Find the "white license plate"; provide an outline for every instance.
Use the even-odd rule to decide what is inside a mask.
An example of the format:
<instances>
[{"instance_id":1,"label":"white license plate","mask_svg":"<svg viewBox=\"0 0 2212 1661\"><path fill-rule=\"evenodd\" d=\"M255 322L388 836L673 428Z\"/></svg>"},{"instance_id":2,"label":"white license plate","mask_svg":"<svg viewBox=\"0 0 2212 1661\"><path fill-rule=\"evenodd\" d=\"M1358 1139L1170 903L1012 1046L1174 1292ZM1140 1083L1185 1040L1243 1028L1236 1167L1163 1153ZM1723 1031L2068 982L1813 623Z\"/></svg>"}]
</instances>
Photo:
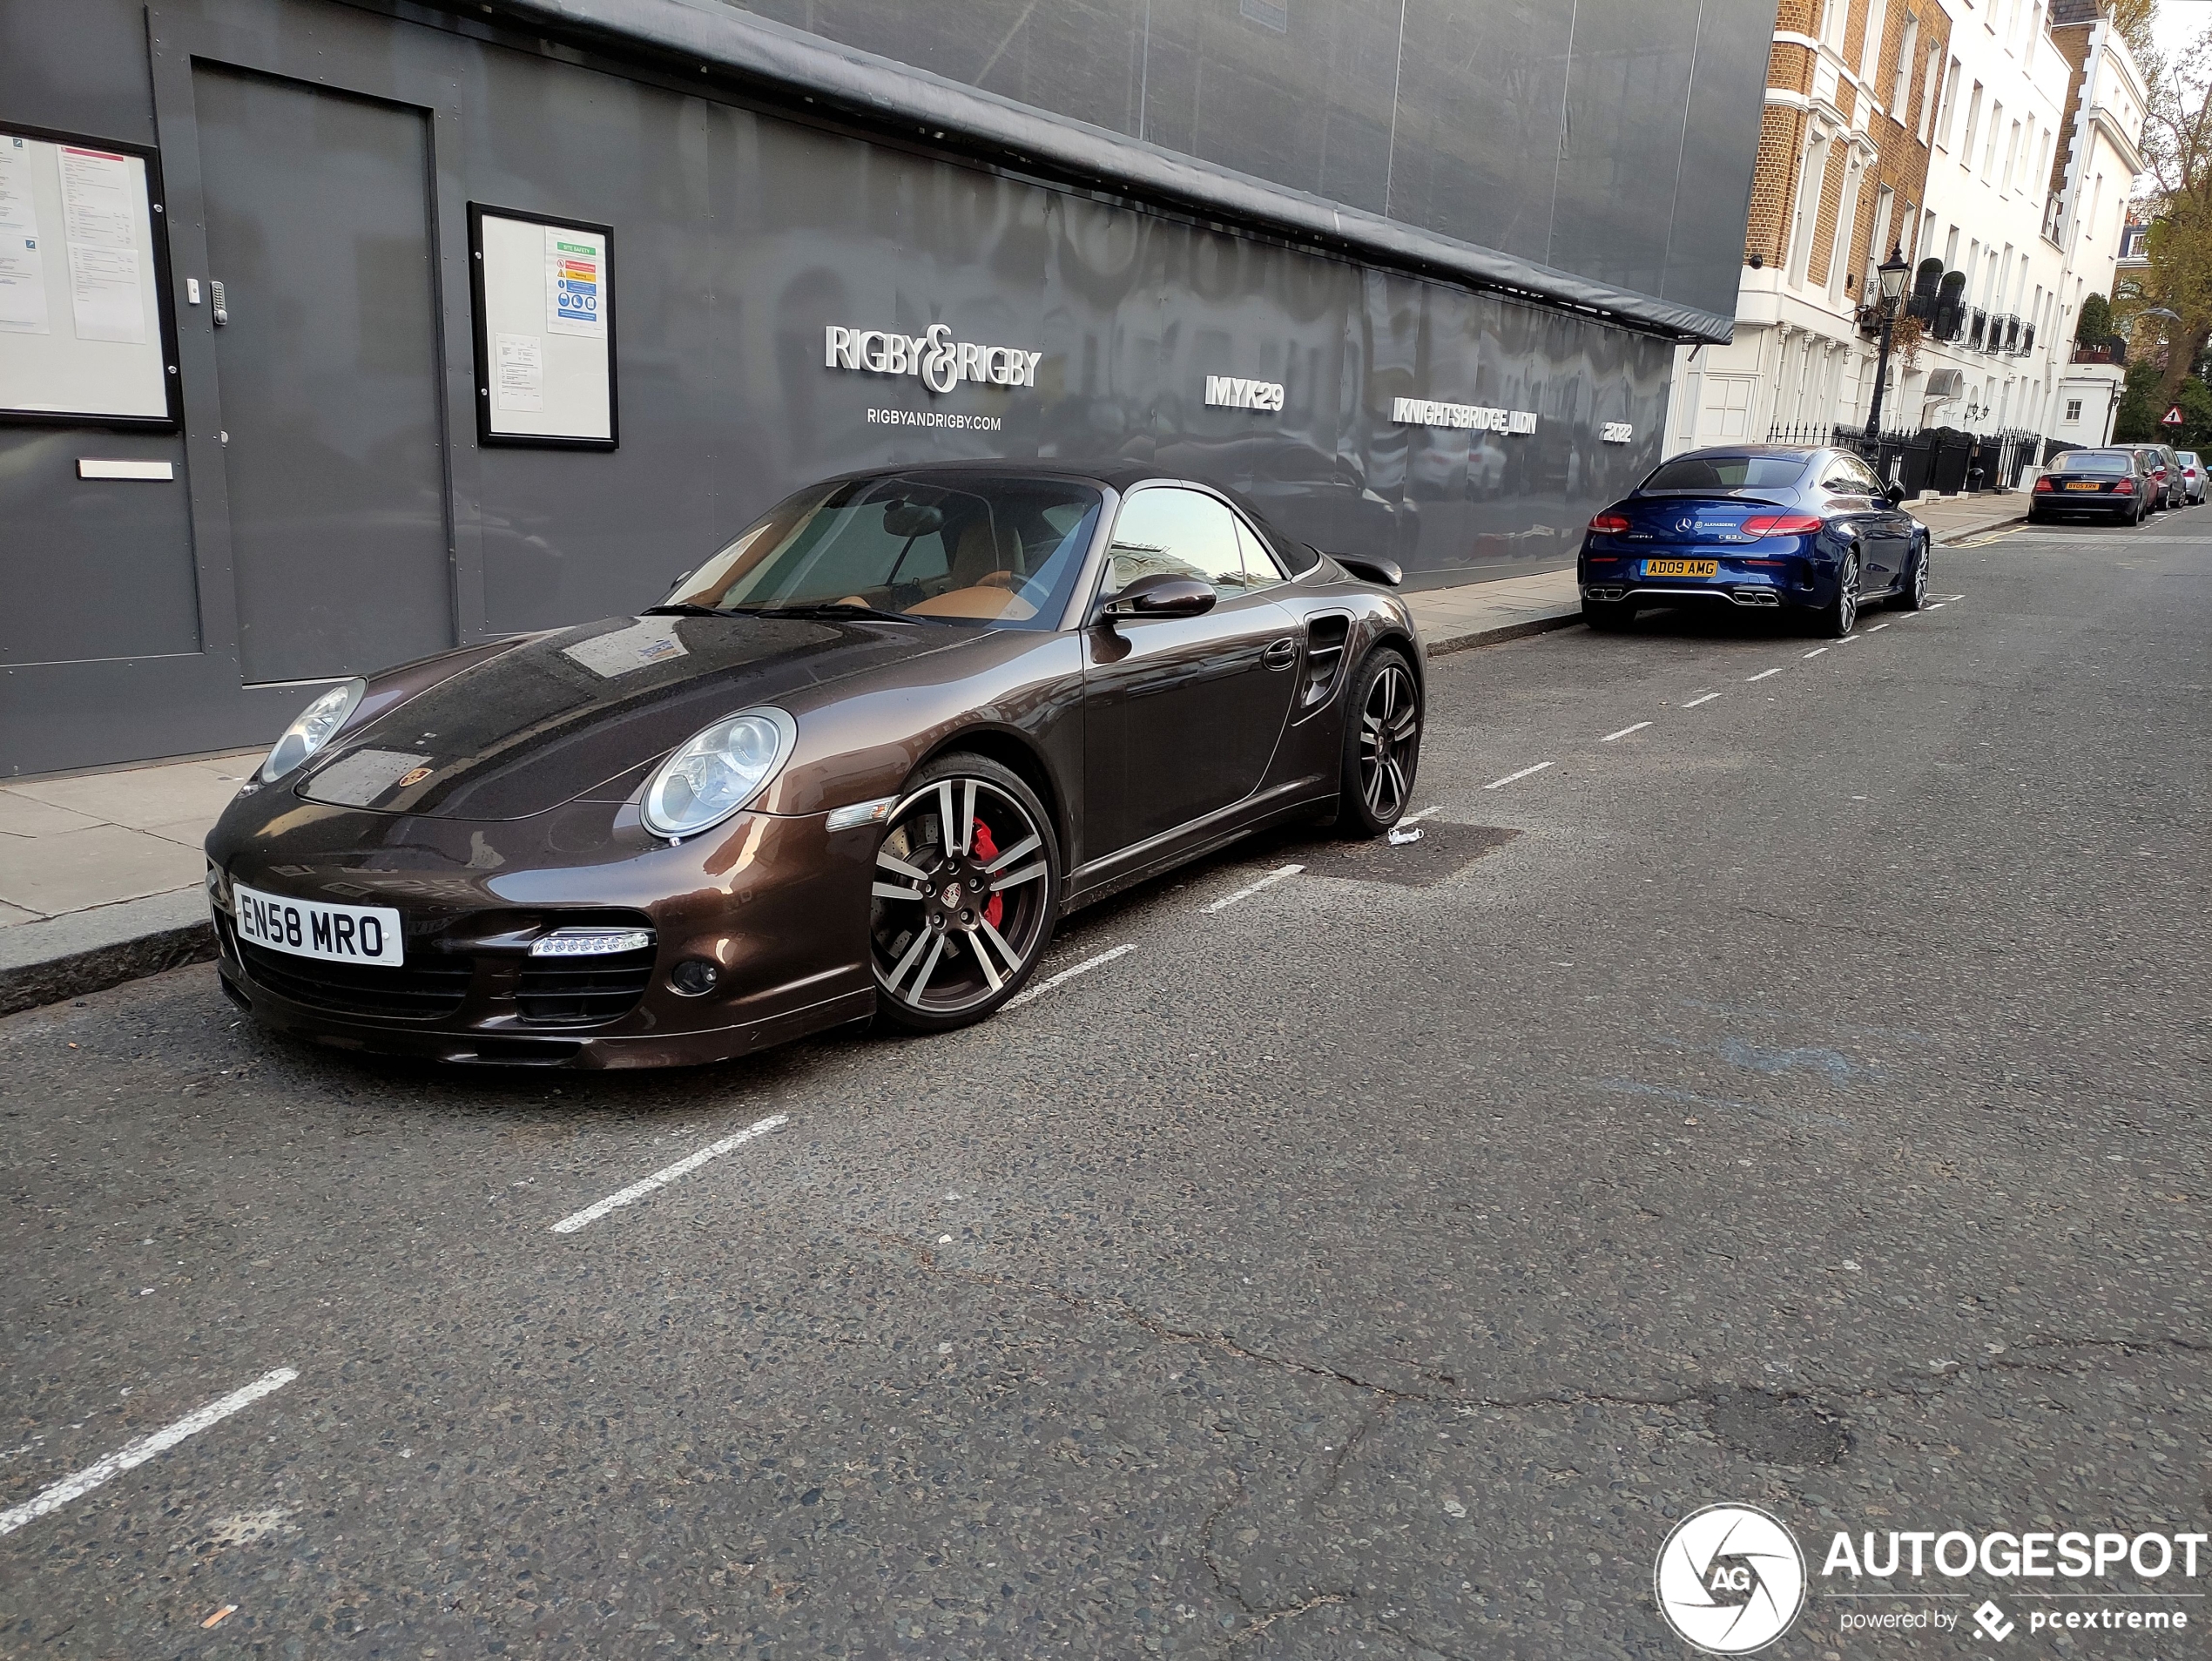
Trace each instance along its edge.
<instances>
[{"instance_id":1,"label":"white license plate","mask_svg":"<svg viewBox=\"0 0 2212 1661\"><path fill-rule=\"evenodd\" d=\"M272 950L327 961L398 967L403 964L403 927L400 911L389 908L337 906L264 894L236 884L233 888L234 925L239 938Z\"/></svg>"}]
</instances>

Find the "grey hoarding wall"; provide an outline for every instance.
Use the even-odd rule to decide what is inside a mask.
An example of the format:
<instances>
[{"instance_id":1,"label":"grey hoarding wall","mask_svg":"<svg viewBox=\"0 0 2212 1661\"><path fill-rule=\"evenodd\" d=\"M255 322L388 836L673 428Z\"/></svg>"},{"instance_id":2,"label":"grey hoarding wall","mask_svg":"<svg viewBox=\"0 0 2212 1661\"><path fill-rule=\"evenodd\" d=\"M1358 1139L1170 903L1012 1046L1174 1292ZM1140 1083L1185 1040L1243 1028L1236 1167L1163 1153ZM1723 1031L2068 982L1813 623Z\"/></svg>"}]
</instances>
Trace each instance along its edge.
<instances>
[{"instance_id":1,"label":"grey hoarding wall","mask_svg":"<svg viewBox=\"0 0 2212 1661\"><path fill-rule=\"evenodd\" d=\"M574 71L495 52L483 58L484 119L469 124L471 188L583 218L597 211L617 224L624 445L603 458L484 452L486 624L494 631L539 627L631 606L787 489L831 472L905 461L986 456L1147 461L1244 489L1290 533L1321 544L1391 551L1423 587L1561 562L1593 508L1631 483L1649 446L1601 443L1602 424L1621 421L1656 442L1670 353L1663 343L1537 307L1356 266L628 83L550 91L570 116L565 159L516 136L512 111ZM832 325L921 335L941 323L954 340L1040 350L1033 388L961 385L940 396L914 377L826 368L824 331ZM1520 436L1401 425L1388 418L1399 395L1535 411L1537 431ZM1282 383L1282 412L1205 407L1208 375ZM663 209L643 220L617 210L637 176L654 178ZM639 505L651 499L667 534L641 538ZM638 137L658 130L671 142L640 150Z\"/></svg>"},{"instance_id":2,"label":"grey hoarding wall","mask_svg":"<svg viewBox=\"0 0 2212 1661\"><path fill-rule=\"evenodd\" d=\"M1521 30L1511 0L1485 7L1494 30L1479 73L1467 57L1455 80L1426 61L1413 66L1414 97L1395 98L1382 196L1388 214L1290 185L1190 152L1086 122L708 0L505 0L457 10L473 26L482 13L554 31L562 43L653 55L677 70L732 75L757 96L802 104L903 140L916 135L995 165L1229 219L1354 257L1548 300L1686 340L1726 341L1730 316L1683 299L1664 297L1680 204L1730 190L1739 220L1747 199L1762 81L1721 49L1698 101L1694 51L1710 0L1682 0L1697 10L1685 47L1654 37L1575 56L1569 51L1577 10L1551 18L1552 36ZM1691 105L1736 140L1732 160L1684 183ZM1280 133L1288 117L1279 102L1213 98L1217 109L1236 108L1236 132ZM1592 269L1621 270L1645 289L1546 262L1561 237ZM1734 253L1684 237L1685 283ZM1403 213L1393 186L1400 113L1407 138ZM1527 140L1556 104L1553 143L1533 149ZM1633 31L1602 0L1591 0L1623 38ZM1161 74L1190 68L1189 52L1163 59ZM1210 84L1238 88L1244 78L1217 72ZM1668 145L1678 159L1671 174L1662 171ZM1424 152L1415 136L1426 129L1437 146ZM1576 139L1577 106L1591 138ZM1697 159L1721 164L1723 154L1706 148Z\"/></svg>"},{"instance_id":3,"label":"grey hoarding wall","mask_svg":"<svg viewBox=\"0 0 2212 1661\"><path fill-rule=\"evenodd\" d=\"M1413 278L753 111L708 96L354 8L300 0L212 0L152 10L152 79L177 279L210 275L209 186L223 155L204 87L240 70L309 93L421 111L431 137L431 252L422 270L445 360L421 371L437 419L451 587L422 632L465 641L637 608L782 494L824 474L883 463L980 456L1141 458L1248 490L1286 531L1324 546L1389 550L1424 584L1564 564L1589 512L1655 458L1670 348L1590 319ZM324 314L388 377L403 373L373 326L394 280L390 237L333 244L295 294L263 296L217 341L206 307L179 309L186 437L0 428L0 772L36 771L266 740L306 698L296 686L244 687L239 638L266 597L247 582L235 550L280 546L284 504L227 485L253 464L219 442L229 420L221 370L266 319ZM604 454L477 447L466 222L469 202L615 226L622 445ZM86 0L81 56L47 38L31 121L137 139L125 89L149 69L115 51L124 0ZM1033 385L928 390L919 379L828 367L823 331L831 325L920 336L941 323L954 340L1036 351ZM1530 435L1401 424L1391 418L1400 396L1535 412ZM425 523L419 480L374 448L336 458L349 490L391 478L394 527ZM176 483L126 486L77 480L77 456L144 453L177 462ZM1280 410L1205 405L1209 375L1281 384ZM332 575L374 584L380 557L365 547ZM0 115L21 107L16 70L0 62ZM307 462L293 470L309 514L325 484ZM1600 442L1606 422L1632 424L1632 444Z\"/></svg>"},{"instance_id":4,"label":"grey hoarding wall","mask_svg":"<svg viewBox=\"0 0 2212 1661\"><path fill-rule=\"evenodd\" d=\"M1132 0L1038 5L1028 0L738 0L745 10L1039 111L1518 260L1723 317L1732 315L1774 18L1773 0ZM536 11L582 17L721 10L689 0L522 0Z\"/></svg>"}]
</instances>

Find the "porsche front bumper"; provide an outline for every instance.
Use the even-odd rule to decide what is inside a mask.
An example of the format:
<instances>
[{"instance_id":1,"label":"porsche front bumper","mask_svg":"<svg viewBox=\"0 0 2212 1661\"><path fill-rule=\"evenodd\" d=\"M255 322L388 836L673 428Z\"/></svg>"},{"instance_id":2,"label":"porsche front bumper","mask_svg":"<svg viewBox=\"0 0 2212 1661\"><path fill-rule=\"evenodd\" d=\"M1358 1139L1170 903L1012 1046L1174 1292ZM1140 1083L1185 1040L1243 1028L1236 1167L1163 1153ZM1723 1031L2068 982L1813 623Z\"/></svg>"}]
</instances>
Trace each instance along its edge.
<instances>
[{"instance_id":1,"label":"porsche front bumper","mask_svg":"<svg viewBox=\"0 0 2212 1661\"><path fill-rule=\"evenodd\" d=\"M233 805L209 838L210 887L225 990L263 1023L341 1048L460 1063L601 1068L698 1063L737 1057L871 1014L876 999L867 935L873 830L827 831L825 815L741 814L678 847L624 822L617 804L581 802L521 821L459 821L319 807L279 789ZM229 899L233 884L324 905L394 908L404 919L405 957L400 967L328 962L240 940ZM652 945L610 958L533 956L529 946L560 928L611 926L652 930Z\"/></svg>"}]
</instances>

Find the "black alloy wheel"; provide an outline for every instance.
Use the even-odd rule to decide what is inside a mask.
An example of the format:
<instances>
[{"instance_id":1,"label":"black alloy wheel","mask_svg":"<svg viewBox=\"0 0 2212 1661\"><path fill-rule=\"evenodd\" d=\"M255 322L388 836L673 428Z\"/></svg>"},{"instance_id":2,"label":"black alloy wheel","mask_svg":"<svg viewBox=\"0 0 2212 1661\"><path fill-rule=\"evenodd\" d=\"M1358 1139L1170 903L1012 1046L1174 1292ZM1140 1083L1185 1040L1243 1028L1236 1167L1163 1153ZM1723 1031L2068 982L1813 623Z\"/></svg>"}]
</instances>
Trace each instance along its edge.
<instances>
[{"instance_id":1,"label":"black alloy wheel","mask_svg":"<svg viewBox=\"0 0 2212 1661\"><path fill-rule=\"evenodd\" d=\"M1409 661L1398 648L1386 646L1371 652L1359 666L1348 696L1340 800L1335 823L1340 833L1352 837L1373 837L1386 833L1406 812L1418 768L1422 714L1420 691Z\"/></svg>"},{"instance_id":2,"label":"black alloy wheel","mask_svg":"<svg viewBox=\"0 0 2212 1661\"><path fill-rule=\"evenodd\" d=\"M1059 852L1049 816L1031 788L1013 771L983 756L956 753L931 764L915 776L893 809L876 855L872 887L871 949L880 1016L889 1023L912 1031L943 1031L981 1019L1021 989L1050 938L1062 883Z\"/></svg>"},{"instance_id":3,"label":"black alloy wheel","mask_svg":"<svg viewBox=\"0 0 2212 1661\"><path fill-rule=\"evenodd\" d=\"M1855 550L1846 556L1838 574L1836 598L1813 612L1817 633L1837 639L1851 633L1858 619L1859 601L1858 584L1860 565L1858 554Z\"/></svg>"}]
</instances>

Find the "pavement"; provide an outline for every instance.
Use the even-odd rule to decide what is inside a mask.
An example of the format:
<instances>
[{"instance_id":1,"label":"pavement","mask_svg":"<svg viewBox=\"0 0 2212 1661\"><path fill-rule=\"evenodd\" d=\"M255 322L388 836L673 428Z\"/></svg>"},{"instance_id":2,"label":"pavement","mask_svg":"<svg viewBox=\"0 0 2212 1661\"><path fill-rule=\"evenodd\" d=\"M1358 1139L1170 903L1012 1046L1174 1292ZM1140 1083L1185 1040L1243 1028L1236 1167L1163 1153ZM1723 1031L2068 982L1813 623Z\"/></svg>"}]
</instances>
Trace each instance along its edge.
<instances>
[{"instance_id":1,"label":"pavement","mask_svg":"<svg viewBox=\"0 0 2212 1661\"><path fill-rule=\"evenodd\" d=\"M60 1658L152 1655L1406 1658L1685 1656L1653 1604L1654 1559L1674 1525L1716 1501L1764 1507L1806 1554L1811 1600L1767 1654L1791 1661L1993 1653L1966 1615L1986 1598L2028 1651L2032 1615L2197 1611L2200 1579L1824 1577L1834 1533L2203 1530L2211 1425L2202 1271L2212 852L2212 521L2176 515L2143 529L2018 530L1938 560L1935 610L1871 612L1847 643L1815 642L1767 618L1648 614L1619 636L1568 629L1435 661L1412 843L1345 844L1303 834L1246 843L1070 921L1040 976L1089 969L976 1028L922 1040L833 1034L743 1063L667 1076L490 1073L369 1061L259 1032L196 964L0 1021L8 1276L0 1288L0 1654ZM2062 1657L2198 1654L2195 1632L2059 1637Z\"/></svg>"},{"instance_id":2,"label":"pavement","mask_svg":"<svg viewBox=\"0 0 2212 1661\"><path fill-rule=\"evenodd\" d=\"M0 784L0 1014L27 1009L212 955L213 942L200 892L204 835L261 755L258 750ZM1579 593L1570 569L1413 593L1407 597L1431 654L1498 643L1580 622ZM1913 509L1945 541L2019 518L2024 496L1939 500Z\"/></svg>"}]
</instances>

